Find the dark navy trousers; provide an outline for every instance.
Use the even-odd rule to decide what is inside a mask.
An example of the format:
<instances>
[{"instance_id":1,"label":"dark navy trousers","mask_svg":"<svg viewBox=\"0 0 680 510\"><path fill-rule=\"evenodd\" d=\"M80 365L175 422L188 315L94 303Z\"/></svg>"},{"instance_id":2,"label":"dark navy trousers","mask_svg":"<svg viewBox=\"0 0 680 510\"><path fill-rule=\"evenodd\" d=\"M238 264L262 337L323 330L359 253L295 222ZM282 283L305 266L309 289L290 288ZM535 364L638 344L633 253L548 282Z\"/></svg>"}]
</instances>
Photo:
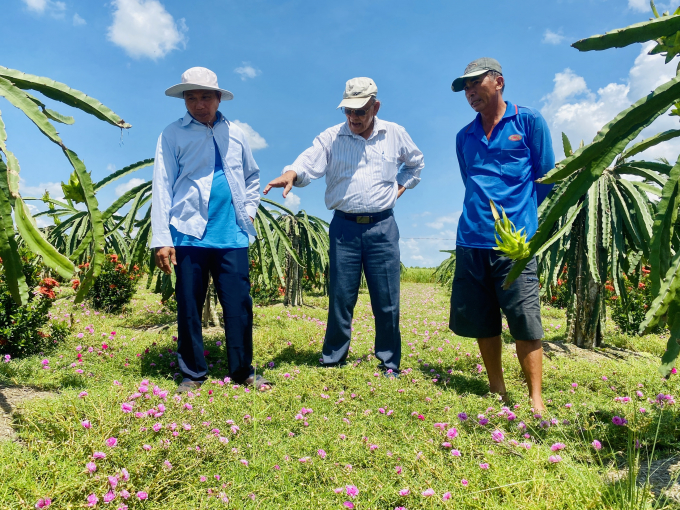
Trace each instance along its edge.
<instances>
[{"instance_id":1,"label":"dark navy trousers","mask_svg":"<svg viewBox=\"0 0 680 510\"><path fill-rule=\"evenodd\" d=\"M391 211L384 218L374 223L364 224L347 219L339 213L335 214L329 228L330 244L330 274L328 323L322 352L324 365L344 364L349 351L352 319L360 285L362 267L366 278L375 322L375 355L380 361L379 368L398 372L401 358L401 338L399 324L400 258L398 228Z\"/></svg>"},{"instance_id":2,"label":"dark navy trousers","mask_svg":"<svg viewBox=\"0 0 680 510\"><path fill-rule=\"evenodd\" d=\"M230 377L237 383L243 382L252 372L253 345L252 338L253 313L250 292L248 248L222 249L176 246L176 288L178 331L178 359L180 370L184 377L195 380L201 380L206 377L208 369L205 357L202 333L202 310L206 295L209 274L212 275L216 291L224 313L226 345Z\"/></svg>"}]
</instances>

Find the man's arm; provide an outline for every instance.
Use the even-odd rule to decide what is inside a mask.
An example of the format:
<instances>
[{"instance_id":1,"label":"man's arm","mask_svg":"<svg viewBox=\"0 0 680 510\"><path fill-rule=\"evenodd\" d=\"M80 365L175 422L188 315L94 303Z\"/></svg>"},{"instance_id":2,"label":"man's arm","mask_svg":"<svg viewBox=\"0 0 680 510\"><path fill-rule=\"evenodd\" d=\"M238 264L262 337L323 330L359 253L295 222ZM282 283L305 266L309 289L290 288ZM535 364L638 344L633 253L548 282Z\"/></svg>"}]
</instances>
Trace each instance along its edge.
<instances>
[{"instance_id":1,"label":"man's arm","mask_svg":"<svg viewBox=\"0 0 680 510\"><path fill-rule=\"evenodd\" d=\"M299 155L293 164L285 167L282 172L282 175L270 182L262 192L266 195L271 188L284 188L283 197L286 197L292 186L301 187L307 186L311 181L319 178L325 175L330 157L329 144L330 136L325 132L315 138L312 146Z\"/></svg>"},{"instance_id":2,"label":"man's arm","mask_svg":"<svg viewBox=\"0 0 680 510\"><path fill-rule=\"evenodd\" d=\"M466 185L467 177L468 177L466 165L464 158L463 147L463 139L459 134L456 138L456 153L459 165L462 180L465 187Z\"/></svg>"},{"instance_id":3,"label":"man's arm","mask_svg":"<svg viewBox=\"0 0 680 510\"><path fill-rule=\"evenodd\" d=\"M398 198L407 189L412 189L421 181L420 176L421 172L424 167L424 159L422 153L415 144L404 128L399 129L399 138L400 146L398 159L401 163L396 179L398 184Z\"/></svg>"},{"instance_id":4,"label":"man's arm","mask_svg":"<svg viewBox=\"0 0 680 510\"><path fill-rule=\"evenodd\" d=\"M246 192L245 208L252 221L255 218L260 201L260 171L258 166L253 157L252 152L247 141L244 136L242 154L244 175Z\"/></svg>"},{"instance_id":5,"label":"man's arm","mask_svg":"<svg viewBox=\"0 0 680 510\"><path fill-rule=\"evenodd\" d=\"M169 216L172 205L173 187L179 168L173 149L165 134L161 134L158 140L155 157L152 185L152 208L151 213L152 233L151 248L157 248L155 257L157 266L167 274L171 273L171 263L176 265L174 249L171 236L169 222Z\"/></svg>"},{"instance_id":6,"label":"man's arm","mask_svg":"<svg viewBox=\"0 0 680 510\"><path fill-rule=\"evenodd\" d=\"M531 151L532 167L534 172L534 180L539 179L555 167L555 159L550 132L545 120L537 111L532 118L533 120L530 149ZM554 184L535 184L537 195L537 204L540 205L553 188Z\"/></svg>"}]
</instances>

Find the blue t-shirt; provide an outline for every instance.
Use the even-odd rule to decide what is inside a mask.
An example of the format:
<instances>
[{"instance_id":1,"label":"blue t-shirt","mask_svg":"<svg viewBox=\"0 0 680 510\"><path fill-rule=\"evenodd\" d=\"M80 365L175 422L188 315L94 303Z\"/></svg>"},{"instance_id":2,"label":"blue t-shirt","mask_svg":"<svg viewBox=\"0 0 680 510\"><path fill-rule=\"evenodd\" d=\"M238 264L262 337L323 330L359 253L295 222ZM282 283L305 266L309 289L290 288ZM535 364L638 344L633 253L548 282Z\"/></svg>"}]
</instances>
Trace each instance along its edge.
<instances>
[{"instance_id":1,"label":"blue t-shirt","mask_svg":"<svg viewBox=\"0 0 680 510\"><path fill-rule=\"evenodd\" d=\"M222 160L215 142L215 165L208 207L208 219L205 231L201 239L177 231L174 226L170 225L173 246L187 246L224 249L229 248L244 248L249 246L248 234L237 224L231 191L224 172Z\"/></svg>"},{"instance_id":2,"label":"blue t-shirt","mask_svg":"<svg viewBox=\"0 0 680 510\"><path fill-rule=\"evenodd\" d=\"M488 141L482 126L480 114L468 125L459 132L456 138L456 148L462 179L466 189L462 214L459 220L456 244L464 247L489 249L496 247L494 220L488 199L493 199L497 207L501 206L519 231L524 226L528 239L534 235L538 225L537 208L552 189L552 185L536 184L535 180L543 176L555 166L555 161L549 129L544 119L539 112L531 108L517 106L506 101L506 113L493 131Z\"/></svg>"}]
</instances>

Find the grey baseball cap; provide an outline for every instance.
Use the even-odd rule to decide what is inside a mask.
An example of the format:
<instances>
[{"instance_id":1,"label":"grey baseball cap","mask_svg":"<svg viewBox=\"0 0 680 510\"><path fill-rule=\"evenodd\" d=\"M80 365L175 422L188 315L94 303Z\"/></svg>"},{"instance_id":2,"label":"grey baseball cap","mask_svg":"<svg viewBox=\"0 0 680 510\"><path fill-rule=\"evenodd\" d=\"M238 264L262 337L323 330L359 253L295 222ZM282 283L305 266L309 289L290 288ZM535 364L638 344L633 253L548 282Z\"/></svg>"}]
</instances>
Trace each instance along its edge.
<instances>
[{"instance_id":1,"label":"grey baseball cap","mask_svg":"<svg viewBox=\"0 0 680 510\"><path fill-rule=\"evenodd\" d=\"M500 63L495 59L487 57L483 57L473 61L466 68L463 75L454 80L451 87L454 92L459 92L463 90L467 79L481 75L489 71L496 71L502 75L502 69Z\"/></svg>"}]
</instances>

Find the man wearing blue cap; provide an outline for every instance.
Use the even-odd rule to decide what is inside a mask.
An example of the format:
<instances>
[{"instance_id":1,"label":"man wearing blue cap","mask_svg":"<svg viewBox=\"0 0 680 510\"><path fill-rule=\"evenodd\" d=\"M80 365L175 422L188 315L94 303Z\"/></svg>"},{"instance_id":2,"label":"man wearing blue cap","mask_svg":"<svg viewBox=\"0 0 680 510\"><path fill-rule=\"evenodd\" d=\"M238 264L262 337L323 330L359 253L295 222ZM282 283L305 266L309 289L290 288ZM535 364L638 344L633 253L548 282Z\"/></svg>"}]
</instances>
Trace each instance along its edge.
<instances>
[{"instance_id":1,"label":"man wearing blue cap","mask_svg":"<svg viewBox=\"0 0 680 510\"><path fill-rule=\"evenodd\" d=\"M526 379L534 410L544 410L541 392L542 372L542 331L536 259L532 260L518 279L506 290L501 286L512 266L512 260L496 252L494 224L489 199L503 207L509 218L519 229L524 227L529 239L536 233L538 222L537 209L552 187L534 183L556 165L550 135L546 122L537 110L503 101L505 83L500 64L493 58L481 58L470 63L462 76L453 81L452 88L454 92L464 91L468 103L477 113L476 118L459 132L456 139L456 150L465 190L463 211L459 221L456 245L456 264L451 301L450 329L457 335L476 338L487 370L491 392L506 398L506 389L501 361L502 347L501 334L502 330L501 309L506 316L511 334L515 338L517 355Z\"/></svg>"}]
</instances>

